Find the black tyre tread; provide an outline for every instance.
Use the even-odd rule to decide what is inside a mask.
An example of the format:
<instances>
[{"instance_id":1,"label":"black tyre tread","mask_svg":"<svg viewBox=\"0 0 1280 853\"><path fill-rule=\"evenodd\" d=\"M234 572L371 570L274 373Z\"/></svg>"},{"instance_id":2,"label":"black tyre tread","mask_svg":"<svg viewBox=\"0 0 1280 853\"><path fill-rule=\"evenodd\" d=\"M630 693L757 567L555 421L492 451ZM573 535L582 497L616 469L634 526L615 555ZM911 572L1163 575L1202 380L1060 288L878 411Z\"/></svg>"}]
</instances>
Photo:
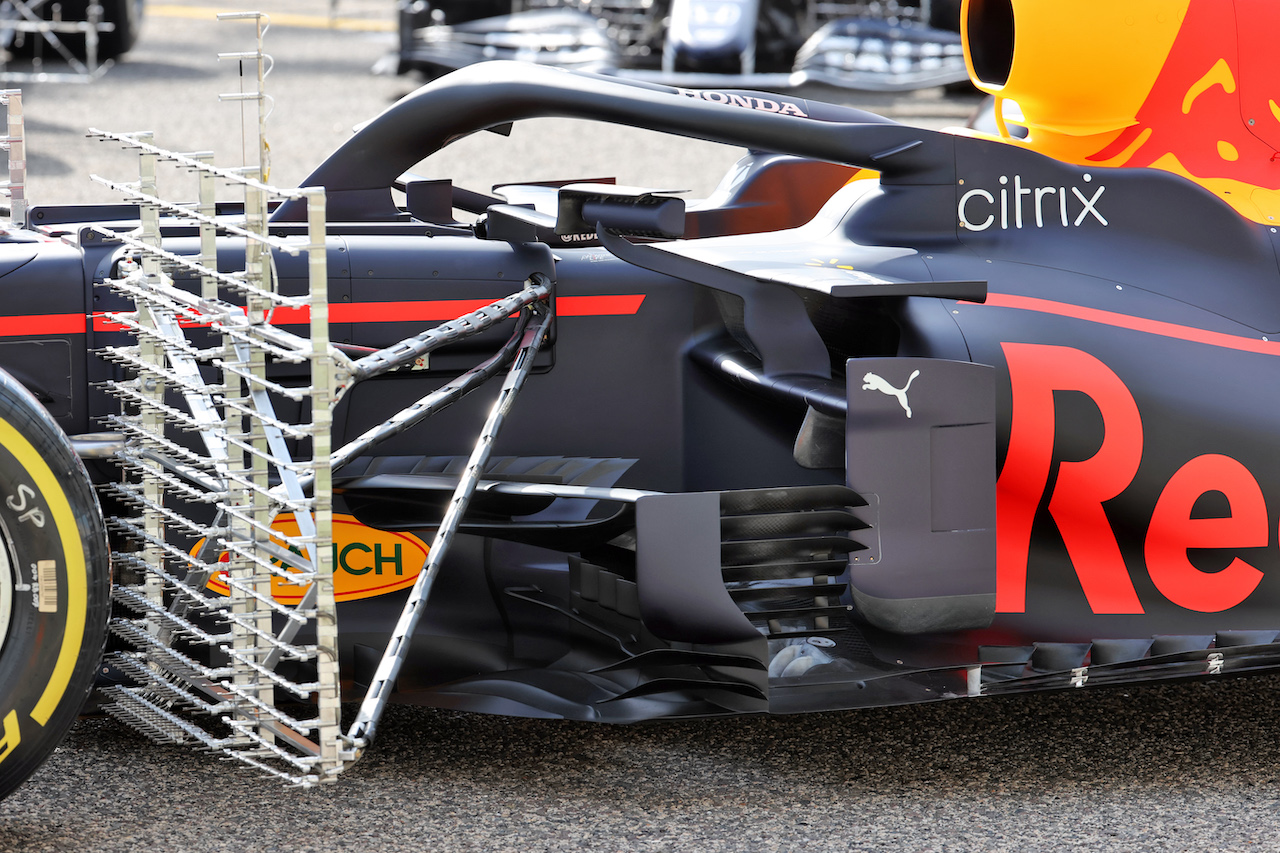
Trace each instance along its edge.
<instances>
[{"instance_id":1,"label":"black tyre tread","mask_svg":"<svg viewBox=\"0 0 1280 853\"><path fill-rule=\"evenodd\" d=\"M116 28L113 32L101 34L99 41L99 61L118 58L128 52L136 43L142 23L142 3L137 0L100 0L104 8L105 19L115 24Z\"/></svg>"},{"instance_id":2,"label":"black tyre tread","mask_svg":"<svg viewBox=\"0 0 1280 853\"><path fill-rule=\"evenodd\" d=\"M0 799L32 775L64 738L92 689L107 634L106 626L110 608L110 577L108 549L103 521L88 474L63 433L36 400L9 375L0 370L0 523L11 561L21 569L44 559L58 559L58 609L49 613L39 612L30 594L15 591L8 633L0 647ZM23 510L41 510L45 523L37 527L20 519ZM77 604L79 581L71 567L83 559L83 603ZM30 484L26 494L17 489L19 484ZM55 647L48 639L64 639Z\"/></svg>"}]
</instances>

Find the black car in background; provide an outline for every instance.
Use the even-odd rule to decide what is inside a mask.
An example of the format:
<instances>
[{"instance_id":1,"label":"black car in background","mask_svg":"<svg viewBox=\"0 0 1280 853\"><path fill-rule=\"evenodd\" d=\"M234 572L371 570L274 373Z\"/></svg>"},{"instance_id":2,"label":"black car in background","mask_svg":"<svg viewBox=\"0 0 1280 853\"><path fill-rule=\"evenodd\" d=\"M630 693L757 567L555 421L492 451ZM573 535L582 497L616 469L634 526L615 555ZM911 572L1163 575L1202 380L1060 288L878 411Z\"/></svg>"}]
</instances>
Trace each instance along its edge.
<instances>
[{"instance_id":1,"label":"black car in background","mask_svg":"<svg viewBox=\"0 0 1280 853\"><path fill-rule=\"evenodd\" d=\"M418 71L430 77L479 61L509 59L699 87L741 86L782 92L809 83L873 91L895 91L955 83L967 79L959 33L959 0L854 0L850 2L820 2L816 0L399 0L399 73Z\"/></svg>"}]
</instances>

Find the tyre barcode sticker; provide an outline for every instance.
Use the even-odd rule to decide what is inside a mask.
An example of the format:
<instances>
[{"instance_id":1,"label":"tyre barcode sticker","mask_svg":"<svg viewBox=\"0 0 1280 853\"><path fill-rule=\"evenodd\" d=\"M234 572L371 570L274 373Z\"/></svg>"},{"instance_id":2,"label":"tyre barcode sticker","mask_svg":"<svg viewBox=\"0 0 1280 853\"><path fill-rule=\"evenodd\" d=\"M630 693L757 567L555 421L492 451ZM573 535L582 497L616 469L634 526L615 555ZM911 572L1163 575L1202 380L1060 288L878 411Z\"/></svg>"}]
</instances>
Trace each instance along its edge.
<instances>
[{"instance_id":1,"label":"tyre barcode sticker","mask_svg":"<svg viewBox=\"0 0 1280 853\"><path fill-rule=\"evenodd\" d=\"M57 565L55 560L39 560L37 564L38 594L37 611L43 613L53 613L58 611L58 601Z\"/></svg>"}]
</instances>

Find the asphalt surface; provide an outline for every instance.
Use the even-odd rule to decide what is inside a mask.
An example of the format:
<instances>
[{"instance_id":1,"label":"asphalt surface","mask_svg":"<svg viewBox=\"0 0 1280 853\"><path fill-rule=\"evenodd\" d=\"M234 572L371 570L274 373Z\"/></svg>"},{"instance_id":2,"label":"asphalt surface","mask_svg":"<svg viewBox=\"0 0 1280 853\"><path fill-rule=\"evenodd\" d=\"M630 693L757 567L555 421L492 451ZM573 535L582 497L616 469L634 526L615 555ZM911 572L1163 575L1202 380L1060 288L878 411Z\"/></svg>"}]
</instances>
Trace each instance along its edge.
<instances>
[{"instance_id":1,"label":"asphalt surface","mask_svg":"<svg viewBox=\"0 0 1280 853\"><path fill-rule=\"evenodd\" d=\"M109 720L83 720L48 764L6 801L0 824L0 849L7 851L543 851L1202 851L1275 850L1280 844L1277 679L1115 691L1096 690L796 717L735 719L629 727L507 719L402 707L391 707L373 749L334 784L306 791L289 790L238 767L180 747L157 747Z\"/></svg>"},{"instance_id":2,"label":"asphalt surface","mask_svg":"<svg viewBox=\"0 0 1280 853\"><path fill-rule=\"evenodd\" d=\"M0 853L51 851L442 851L465 850L734 851L1273 850L1280 847L1280 678L1267 678L1120 690L1097 690L797 717L734 719L625 728L496 718L393 706L366 758L331 786L301 792L189 749L155 746L109 719L84 719L41 772L5 802L0 817ZM93 85L41 83L26 86L31 197L37 204L115 200L84 176L91 171L128 181L137 169L128 154L82 136L88 126L119 131L155 130L157 144L182 151L215 149L223 166L239 163L241 107L216 100L240 87L238 62L216 62L215 53L250 49L253 29L244 23L215 23L207 5L177 1L153 7L140 44L126 60ZM277 103L269 124L275 183L296 183L358 124L413 88L409 80L372 76L369 67L390 47L391 0L340 0L330 21L328 3L274 0L258 4L276 17L266 45L278 62L267 84ZM477 188L502 180L617 176L624 183L685 188L706 194L737 155L732 149L557 122L540 122L508 139L482 133L421 171ZM960 123L975 101L931 92L855 100L859 105L932 126Z\"/></svg>"}]
</instances>

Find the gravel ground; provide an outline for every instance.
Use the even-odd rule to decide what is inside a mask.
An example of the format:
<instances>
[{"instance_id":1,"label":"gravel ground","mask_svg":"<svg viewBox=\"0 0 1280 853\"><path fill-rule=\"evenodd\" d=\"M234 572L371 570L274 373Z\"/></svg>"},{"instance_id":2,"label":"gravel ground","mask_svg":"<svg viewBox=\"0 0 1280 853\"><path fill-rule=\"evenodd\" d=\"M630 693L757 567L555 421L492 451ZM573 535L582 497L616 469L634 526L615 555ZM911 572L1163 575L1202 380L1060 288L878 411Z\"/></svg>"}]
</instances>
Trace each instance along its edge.
<instances>
[{"instance_id":1,"label":"gravel ground","mask_svg":"<svg viewBox=\"0 0 1280 853\"><path fill-rule=\"evenodd\" d=\"M483 717L393 706L370 753L333 786L289 791L242 768L181 748L155 747L109 719L83 719L46 767L3 804L0 851L408 851L521 850L677 851L868 850L952 851L1129 850L1205 851L1280 848L1280 787L1277 783L1280 679L1268 678L1113 691L1090 691L800 717L738 719L625 728ZM127 156L81 135L89 125L122 131L154 129L158 144L181 150L217 149L220 163L234 165L240 145L240 107L215 101L239 85L235 63L216 63L213 54L249 47L247 25L213 22L209 5L179 1L154 5L140 44L127 60L92 85L41 83L26 87L32 196L37 203L115 200L83 176L93 170L127 181L133 167ZM276 183L296 183L358 123L414 88L411 80L372 76L368 69L390 46L391 0L340 0L330 21L329 5L315 0L269 0L256 5L277 17L267 42L278 63L267 85L277 102L270 124ZM709 190L738 153L719 146L542 121L509 140L482 134L423 170L479 188L492 181L616 174L622 182ZM975 102L932 90L907 96L858 98L856 104L933 127L960 123Z\"/></svg>"}]
</instances>

